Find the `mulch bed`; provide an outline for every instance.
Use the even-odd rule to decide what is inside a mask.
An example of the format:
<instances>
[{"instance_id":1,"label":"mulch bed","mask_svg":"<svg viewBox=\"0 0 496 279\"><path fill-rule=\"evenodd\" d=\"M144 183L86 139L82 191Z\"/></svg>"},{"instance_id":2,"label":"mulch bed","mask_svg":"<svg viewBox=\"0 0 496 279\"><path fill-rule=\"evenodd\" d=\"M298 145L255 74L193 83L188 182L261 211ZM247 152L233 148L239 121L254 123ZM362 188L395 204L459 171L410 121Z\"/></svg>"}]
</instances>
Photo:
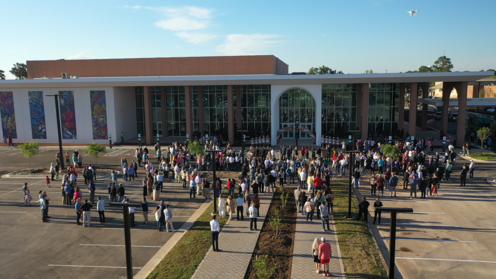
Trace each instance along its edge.
<instances>
[{"instance_id":1,"label":"mulch bed","mask_svg":"<svg viewBox=\"0 0 496 279\"><path fill-rule=\"evenodd\" d=\"M244 279L258 279L257 275L257 271L253 266L254 262L259 255L268 255L268 267L270 268L275 264L277 264L276 270L270 278L291 278L292 259L297 213L295 199L293 193L294 189L284 189L283 192L290 192L287 204L284 208L281 208L282 202L280 198L282 192L277 188L272 200L263 226L249 266ZM279 236L274 239L274 232L269 224L270 217L275 215L275 210L280 210L281 222L284 226Z\"/></svg>"}]
</instances>

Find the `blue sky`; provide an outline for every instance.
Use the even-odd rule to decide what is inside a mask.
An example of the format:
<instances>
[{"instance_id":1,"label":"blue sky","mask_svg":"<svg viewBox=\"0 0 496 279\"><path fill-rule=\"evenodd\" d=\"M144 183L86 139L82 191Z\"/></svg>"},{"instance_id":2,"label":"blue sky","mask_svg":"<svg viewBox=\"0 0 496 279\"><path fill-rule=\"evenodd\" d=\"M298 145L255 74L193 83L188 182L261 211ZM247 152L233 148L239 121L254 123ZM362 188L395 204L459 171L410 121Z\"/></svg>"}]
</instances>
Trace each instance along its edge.
<instances>
[{"instance_id":1,"label":"blue sky","mask_svg":"<svg viewBox=\"0 0 496 279\"><path fill-rule=\"evenodd\" d=\"M496 0L463 1L459 0L382 0L258 1L138 1L120 1L114 0L86 1L22 1L0 0L0 16L3 22L0 50L0 68L6 72L7 78L14 78L8 72L14 63L30 60L155 57L209 56L259 54L273 54L289 64L290 71L308 71L309 67L324 65L349 73L361 73L368 69L378 72L403 72L417 69L422 65L431 65L440 56L445 55L451 58L456 71L476 71L496 67L496 56L493 51L496 41L493 31ZM417 16L411 17L406 11L419 9Z\"/></svg>"}]
</instances>

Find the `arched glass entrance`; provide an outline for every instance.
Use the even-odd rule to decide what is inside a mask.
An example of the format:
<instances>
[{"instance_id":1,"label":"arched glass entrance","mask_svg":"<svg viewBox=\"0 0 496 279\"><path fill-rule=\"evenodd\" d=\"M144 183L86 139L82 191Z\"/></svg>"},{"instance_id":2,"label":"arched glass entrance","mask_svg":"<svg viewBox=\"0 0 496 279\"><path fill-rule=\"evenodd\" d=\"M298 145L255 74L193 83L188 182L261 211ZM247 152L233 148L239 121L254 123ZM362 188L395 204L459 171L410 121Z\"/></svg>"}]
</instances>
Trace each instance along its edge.
<instances>
[{"instance_id":1,"label":"arched glass entrance","mask_svg":"<svg viewBox=\"0 0 496 279\"><path fill-rule=\"evenodd\" d=\"M306 139L311 138L308 134L300 130L295 131L294 129L296 123L307 128L315 134L315 112L316 106L315 101L309 92L302 89L292 89L285 92L279 99L279 116L279 128L284 130L284 128L292 125L293 129L283 133L282 137L286 139L291 139L295 138L295 133L299 133L299 138Z\"/></svg>"}]
</instances>

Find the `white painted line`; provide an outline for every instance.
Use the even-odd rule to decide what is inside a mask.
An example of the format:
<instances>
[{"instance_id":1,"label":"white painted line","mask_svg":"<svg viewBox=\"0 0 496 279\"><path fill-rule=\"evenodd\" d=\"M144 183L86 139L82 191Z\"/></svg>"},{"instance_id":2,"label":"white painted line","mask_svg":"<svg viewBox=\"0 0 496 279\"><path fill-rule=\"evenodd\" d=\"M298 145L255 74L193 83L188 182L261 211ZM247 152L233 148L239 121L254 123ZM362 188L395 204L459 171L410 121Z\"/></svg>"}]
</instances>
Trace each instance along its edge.
<instances>
[{"instance_id":1,"label":"white painted line","mask_svg":"<svg viewBox=\"0 0 496 279\"><path fill-rule=\"evenodd\" d=\"M54 267L67 267L86 268L101 268L120 269L125 269L128 267L124 266L98 266L80 265L66 265L54 264L50 264L47 266ZM142 267L132 267L132 269L142 269Z\"/></svg>"},{"instance_id":2,"label":"white painted line","mask_svg":"<svg viewBox=\"0 0 496 279\"><path fill-rule=\"evenodd\" d=\"M17 153L7 154L10 156L19 155L24 153L21 152L15 152Z\"/></svg>"},{"instance_id":3,"label":"white painted line","mask_svg":"<svg viewBox=\"0 0 496 279\"><path fill-rule=\"evenodd\" d=\"M417 201L413 200L407 201L409 200L392 200L382 199L383 203L385 200L385 202L394 203L400 202L409 203L433 203L431 202Z\"/></svg>"},{"instance_id":4,"label":"white painted line","mask_svg":"<svg viewBox=\"0 0 496 279\"><path fill-rule=\"evenodd\" d=\"M78 245L85 246L90 246L107 247L125 247L125 245L116 245L98 244L80 244ZM163 246L156 246L138 245L131 245L131 247L151 248L160 248Z\"/></svg>"},{"instance_id":5,"label":"white painted line","mask_svg":"<svg viewBox=\"0 0 496 279\"><path fill-rule=\"evenodd\" d=\"M436 212L402 212L402 214L444 214L446 213ZM371 212L375 212L375 210L370 210L372 211L368 211ZM386 213L388 212L383 212Z\"/></svg>"},{"instance_id":6,"label":"white painted line","mask_svg":"<svg viewBox=\"0 0 496 279\"><path fill-rule=\"evenodd\" d=\"M155 228L151 229L153 228L137 227L132 227L131 230L157 230L157 231L159 230ZM116 227L112 228L102 228L105 230L122 230L125 228L123 227Z\"/></svg>"},{"instance_id":7,"label":"white painted line","mask_svg":"<svg viewBox=\"0 0 496 279\"><path fill-rule=\"evenodd\" d=\"M429 258L421 258L403 257L396 257L396 259L413 260L419 260L438 261L446 261L463 262L482 263L490 263L495 264L496 262L496 261L487 261L471 260L453 259L447 259Z\"/></svg>"},{"instance_id":8,"label":"white painted line","mask_svg":"<svg viewBox=\"0 0 496 279\"><path fill-rule=\"evenodd\" d=\"M14 213L18 214L19 213L20 214L24 214L28 212L22 212L8 211L0 211L0 213Z\"/></svg>"},{"instance_id":9,"label":"white painted line","mask_svg":"<svg viewBox=\"0 0 496 279\"><path fill-rule=\"evenodd\" d=\"M435 227L458 227L460 226L449 225L445 225L427 224L420 224L402 223L397 223L397 226L418 226ZM381 225L390 225L390 223L381 223Z\"/></svg>"},{"instance_id":10,"label":"white painted line","mask_svg":"<svg viewBox=\"0 0 496 279\"><path fill-rule=\"evenodd\" d=\"M478 243L475 241L466 241L458 240L444 239L440 239L432 238L434 239L424 238L406 238L398 237L395 239L400 240L404 240L423 241L431 241L446 242L450 242L469 243ZM391 239L388 237L384 237L385 240Z\"/></svg>"}]
</instances>

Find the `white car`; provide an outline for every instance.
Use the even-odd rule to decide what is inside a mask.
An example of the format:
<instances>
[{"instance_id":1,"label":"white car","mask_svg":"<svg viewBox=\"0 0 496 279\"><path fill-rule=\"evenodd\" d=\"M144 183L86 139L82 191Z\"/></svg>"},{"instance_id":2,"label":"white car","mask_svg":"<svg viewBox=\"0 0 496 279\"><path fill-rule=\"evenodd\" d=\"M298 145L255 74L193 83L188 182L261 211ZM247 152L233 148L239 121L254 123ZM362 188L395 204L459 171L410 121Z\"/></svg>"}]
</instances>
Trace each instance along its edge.
<instances>
[{"instance_id":1,"label":"white car","mask_svg":"<svg viewBox=\"0 0 496 279\"><path fill-rule=\"evenodd\" d=\"M495 108L488 108L486 111L490 113L494 113L495 112Z\"/></svg>"}]
</instances>

